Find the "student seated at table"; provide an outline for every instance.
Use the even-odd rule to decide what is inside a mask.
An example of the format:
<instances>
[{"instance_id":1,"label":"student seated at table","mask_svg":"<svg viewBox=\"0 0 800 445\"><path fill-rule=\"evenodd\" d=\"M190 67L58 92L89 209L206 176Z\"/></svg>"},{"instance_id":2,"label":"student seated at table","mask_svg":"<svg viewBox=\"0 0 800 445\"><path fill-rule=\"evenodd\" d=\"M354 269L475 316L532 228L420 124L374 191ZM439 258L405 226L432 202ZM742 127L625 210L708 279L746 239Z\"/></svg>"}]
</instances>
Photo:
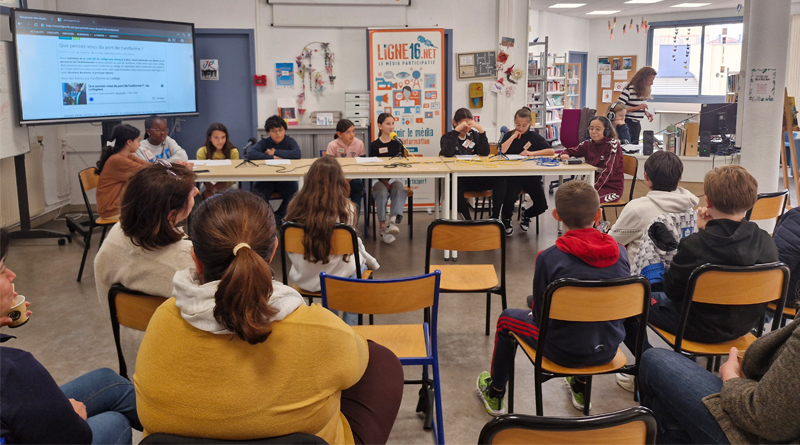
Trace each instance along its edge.
<instances>
[{"instance_id":1,"label":"student seated at table","mask_svg":"<svg viewBox=\"0 0 800 445\"><path fill-rule=\"evenodd\" d=\"M174 274L193 265L190 242L178 225L188 217L194 205L194 200L199 192L195 186L195 174L184 166L175 165L168 167L157 163L147 167L132 177L122 199L120 222L112 227L95 257L94 266L97 295L104 314L108 317L108 292L112 285L120 284L130 289L165 298L172 296ZM120 339L129 377L134 374L136 357L144 332L120 325Z\"/></svg>"},{"instance_id":2,"label":"student seated at table","mask_svg":"<svg viewBox=\"0 0 800 445\"><path fill-rule=\"evenodd\" d=\"M480 124L474 121L471 111L465 108L461 108L455 111L453 119L453 130L441 136L440 141L440 156L451 157L458 155L471 155L488 156L490 152L488 140L484 130ZM492 190L493 203L490 218L500 219L500 214L506 192L506 178L488 175L486 176L460 178L458 182L458 211L465 220L471 220L468 203L464 195L464 191L479 191Z\"/></svg>"},{"instance_id":3,"label":"student seated at table","mask_svg":"<svg viewBox=\"0 0 800 445\"><path fill-rule=\"evenodd\" d=\"M542 251L537 255L534 270L532 307L524 309L505 309L498 319L491 372L480 373L477 383L483 405L489 414L496 416L506 413L503 402L509 371L513 364L515 346L512 341L512 332L537 349L539 327L542 323L544 295L548 284L560 278L574 278L588 280L621 278L631 275L627 252L613 238L593 228L593 223L599 220L601 215L599 197L590 184L578 180L565 183L556 191L553 217L564 224L565 232L552 247ZM580 367L602 365L612 360L625 336L623 320L606 322L573 322L553 321L549 323L549 336L544 350L537 350L554 363L567 367ZM577 377L568 377L574 408L583 411L585 381Z\"/></svg>"},{"instance_id":4,"label":"student seated at table","mask_svg":"<svg viewBox=\"0 0 800 445\"><path fill-rule=\"evenodd\" d=\"M327 145L326 155L342 158L350 158L366 156L366 150L363 142L355 136L355 127L352 121L346 119L342 119L337 122L335 138ZM350 200L356 205L356 222L360 214L361 202L363 197L364 187L363 183L361 179L352 179L348 180L349 186L349 194Z\"/></svg>"},{"instance_id":5,"label":"student seated at table","mask_svg":"<svg viewBox=\"0 0 800 445\"><path fill-rule=\"evenodd\" d=\"M230 142L228 131L225 125L221 123L212 123L208 128L206 132L206 139L204 145L198 149L196 156L198 160L208 160L206 159L220 160L227 159L236 160L240 159L239 152L237 148ZM203 182L203 198L205 199L213 195L237 186L237 182Z\"/></svg>"},{"instance_id":6,"label":"student seated at table","mask_svg":"<svg viewBox=\"0 0 800 445\"><path fill-rule=\"evenodd\" d=\"M649 156L644 165L644 182L650 189L646 196L632 200L623 209L617 220L609 232L617 241L625 246L631 259L635 258L638 252L640 243L645 231L653 219L665 213L678 213L691 211L700 201L695 195L678 185L681 179L683 171L683 164L679 157L673 153L665 150L659 150Z\"/></svg>"},{"instance_id":7,"label":"student seated at table","mask_svg":"<svg viewBox=\"0 0 800 445\"><path fill-rule=\"evenodd\" d=\"M59 387L54 379L41 363L28 352L3 345L0 349L0 405L0 443L11 444L25 443L122 444L132 444L131 427L142 430L138 417L133 384L109 368L102 368L85 374ZM17 294L11 286L16 276L6 263L10 238L6 230L0 228L0 315L0 326L9 326L13 320L5 315L11 311ZM16 337L0 333L0 343L7 344ZM45 325L38 329L48 329ZM40 302L46 304L44 297Z\"/></svg>"},{"instance_id":8,"label":"student seated at table","mask_svg":"<svg viewBox=\"0 0 800 445\"><path fill-rule=\"evenodd\" d=\"M95 172L99 175L96 193L96 200L99 217L110 219L118 217L120 213L119 206L120 199L129 180L133 175L147 166L148 162L139 158L134 154L140 146L140 131L131 125L121 124L115 127L112 132L112 140L102 149L101 156L96 165Z\"/></svg>"},{"instance_id":9,"label":"student seated at table","mask_svg":"<svg viewBox=\"0 0 800 445\"><path fill-rule=\"evenodd\" d=\"M566 162L571 156L584 158L587 163L598 168L595 180L595 187L599 194L601 203L616 202L621 198L624 186L623 155L621 146L610 120L604 116L594 116L589 123L589 129L590 139L582 142L576 148L568 148L561 152L561 160Z\"/></svg>"},{"instance_id":10,"label":"student seated at table","mask_svg":"<svg viewBox=\"0 0 800 445\"><path fill-rule=\"evenodd\" d=\"M391 244L400 230L398 226L402 220L404 207L408 195L402 179L398 178L383 178L373 182L373 192L379 225L380 238L384 243ZM388 113L381 113L377 119L379 134L378 138L370 144L369 157L405 157L405 148L391 135L394 131L394 118ZM391 198L391 204L387 226L386 207Z\"/></svg>"},{"instance_id":11,"label":"student seated at table","mask_svg":"<svg viewBox=\"0 0 800 445\"><path fill-rule=\"evenodd\" d=\"M278 245L277 226L266 202L255 195L241 190L230 190L201 202L191 220L194 267L177 272L174 279L174 297L161 304L152 317L140 349L135 377L138 412L146 432L240 441L273 437L294 433L315 434L330 444L359 443L386 443L403 395L403 369L397 357L386 348L368 341L319 303L307 307L299 293L273 279L270 264Z\"/></svg>"},{"instance_id":12,"label":"student seated at table","mask_svg":"<svg viewBox=\"0 0 800 445\"><path fill-rule=\"evenodd\" d=\"M188 161L188 154L169 134L166 119L155 115L152 115L145 120L145 134L140 146L136 153L139 158L152 163L156 159L161 159L178 164Z\"/></svg>"},{"instance_id":13,"label":"student seated at table","mask_svg":"<svg viewBox=\"0 0 800 445\"><path fill-rule=\"evenodd\" d=\"M292 282L305 291L312 292L320 292L320 273L325 272L330 275L344 277L356 277L356 266L363 272L368 268L376 271L381 265L366 251L360 238L357 239L361 264L356 265L351 255L330 256L331 241L336 223L340 222L355 227L356 221L355 206L348 198L348 186L342 168L336 160L328 156L316 160L309 169L304 181L304 185L289 205L287 220L303 224L305 228L305 237L303 238L304 254L288 253L292 265L288 276ZM358 315L345 312L342 319L349 325L358 325Z\"/></svg>"},{"instance_id":14,"label":"student seated at table","mask_svg":"<svg viewBox=\"0 0 800 445\"><path fill-rule=\"evenodd\" d=\"M503 201L503 219L507 235L513 234L513 228L511 224L511 219L513 215L514 205L521 191L525 190L532 200L532 205L524 210L519 226L521 231L527 233L531 220L546 211L548 207L541 176L521 176L508 178L508 184L506 194ZM515 131L505 133L498 148L503 155L543 156L553 156L555 153L550 143L535 131L531 129L532 117L530 108L525 107L515 112Z\"/></svg>"},{"instance_id":15,"label":"student seated at table","mask_svg":"<svg viewBox=\"0 0 800 445\"><path fill-rule=\"evenodd\" d=\"M676 335L690 276L697 267L708 263L716 265L747 266L778 261L778 252L773 238L755 223L744 219L746 212L753 207L757 199L757 181L744 167L737 165L724 165L716 168L705 175L704 182L705 199L707 206L698 209L698 232L683 238L671 263L664 276L664 292L653 292L648 318L649 324ZM701 303L692 303L684 333L685 340L707 343L718 343L737 339L750 331L765 313L766 304L740 305L712 305ZM626 323L626 344L631 351L635 345L638 323L630 318ZM644 348L650 348L649 344L645 342Z\"/></svg>"},{"instance_id":16,"label":"student seated at table","mask_svg":"<svg viewBox=\"0 0 800 445\"><path fill-rule=\"evenodd\" d=\"M248 150L248 159L301 159L301 151L296 141L290 136L286 135L288 126L285 120L279 116L275 115L270 117L265 121L264 128L269 137L262 139ZM282 201L275 213L277 223L280 224L285 216L290 201L298 189L297 181L265 181L255 183L253 190L268 202L274 192L280 193Z\"/></svg>"}]
</instances>

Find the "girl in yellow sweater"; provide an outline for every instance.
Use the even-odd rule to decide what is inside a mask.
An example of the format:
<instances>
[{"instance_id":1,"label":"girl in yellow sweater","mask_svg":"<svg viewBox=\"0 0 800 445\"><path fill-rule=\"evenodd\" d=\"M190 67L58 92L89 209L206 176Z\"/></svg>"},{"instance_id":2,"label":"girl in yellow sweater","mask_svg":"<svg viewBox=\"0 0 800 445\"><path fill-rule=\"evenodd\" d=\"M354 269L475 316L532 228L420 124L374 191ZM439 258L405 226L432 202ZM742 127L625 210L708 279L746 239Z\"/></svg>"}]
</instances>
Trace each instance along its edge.
<instances>
[{"instance_id":1,"label":"girl in yellow sweater","mask_svg":"<svg viewBox=\"0 0 800 445\"><path fill-rule=\"evenodd\" d=\"M269 265L278 244L273 213L265 202L253 193L233 189L206 200L196 209L192 224L192 256L196 267L175 273L173 297L160 306L151 319L139 352L134 380L137 396L137 410L146 432L228 440L247 440L301 433L315 434L331 444L360 443L386 443L402 397L403 372L398 359L387 349L365 339L328 310L317 304L308 307L298 292L273 280Z\"/></svg>"},{"instance_id":2,"label":"girl in yellow sweater","mask_svg":"<svg viewBox=\"0 0 800 445\"><path fill-rule=\"evenodd\" d=\"M197 150L196 157L199 160L218 160L227 159L236 160L240 159L239 150L230 142L228 131L225 125L221 123L212 123L208 128L206 134L206 139L204 145ZM229 189L236 186L236 182L204 182L203 200L215 194Z\"/></svg>"}]
</instances>

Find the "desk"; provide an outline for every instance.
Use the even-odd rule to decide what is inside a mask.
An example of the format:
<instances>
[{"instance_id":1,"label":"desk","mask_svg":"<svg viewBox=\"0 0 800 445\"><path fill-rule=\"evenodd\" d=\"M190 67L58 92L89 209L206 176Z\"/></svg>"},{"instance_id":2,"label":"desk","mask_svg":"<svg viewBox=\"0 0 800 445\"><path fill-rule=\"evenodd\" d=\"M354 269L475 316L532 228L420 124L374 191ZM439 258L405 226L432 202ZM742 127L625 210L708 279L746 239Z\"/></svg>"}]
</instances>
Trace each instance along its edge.
<instances>
[{"instance_id":1,"label":"desk","mask_svg":"<svg viewBox=\"0 0 800 445\"><path fill-rule=\"evenodd\" d=\"M233 160L231 165L217 166L199 165L195 166L197 170L210 170L207 172L197 173L197 182L234 182L257 181L298 181L302 186L302 180L308 170L308 168L314 161L314 159L298 159L296 160L290 160L291 165L265 165L265 160L257 160L253 161L258 167L246 164L236 168L243 161L237 160Z\"/></svg>"},{"instance_id":2,"label":"desk","mask_svg":"<svg viewBox=\"0 0 800 445\"><path fill-rule=\"evenodd\" d=\"M286 134L296 140L301 150L303 158L316 158L320 156L320 150L325 151L329 143L333 140L336 133L336 126L300 125L289 125ZM363 127L355 126L356 138L360 139L364 144L367 151L371 141L369 137L369 127ZM269 136L261 126L257 130L260 138L265 138Z\"/></svg>"}]
</instances>

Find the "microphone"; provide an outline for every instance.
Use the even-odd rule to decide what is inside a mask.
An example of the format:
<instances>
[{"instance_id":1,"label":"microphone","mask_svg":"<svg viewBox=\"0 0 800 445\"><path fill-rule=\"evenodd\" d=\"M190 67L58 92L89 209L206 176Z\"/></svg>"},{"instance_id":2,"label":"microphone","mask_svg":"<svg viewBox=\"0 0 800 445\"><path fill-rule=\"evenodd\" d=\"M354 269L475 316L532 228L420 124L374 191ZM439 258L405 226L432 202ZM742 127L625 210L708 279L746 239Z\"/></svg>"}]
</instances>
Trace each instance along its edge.
<instances>
[{"instance_id":1,"label":"microphone","mask_svg":"<svg viewBox=\"0 0 800 445\"><path fill-rule=\"evenodd\" d=\"M406 154L407 150L402 141L399 137L398 137L396 132L392 132L390 135L392 140L396 140L401 146L403 150L402 153L403 157L406 159L408 158Z\"/></svg>"},{"instance_id":2,"label":"microphone","mask_svg":"<svg viewBox=\"0 0 800 445\"><path fill-rule=\"evenodd\" d=\"M245 164L255 166L259 166L253 162L249 158L249 154L248 149L258 142L257 141L256 138L251 137L246 145L242 149L241 154L243 154L243 158L241 163L237 167L237 168Z\"/></svg>"},{"instance_id":3,"label":"microphone","mask_svg":"<svg viewBox=\"0 0 800 445\"><path fill-rule=\"evenodd\" d=\"M246 154L248 148L249 148L258 142L257 141L255 138L251 137L248 142L243 149L243 150Z\"/></svg>"}]
</instances>

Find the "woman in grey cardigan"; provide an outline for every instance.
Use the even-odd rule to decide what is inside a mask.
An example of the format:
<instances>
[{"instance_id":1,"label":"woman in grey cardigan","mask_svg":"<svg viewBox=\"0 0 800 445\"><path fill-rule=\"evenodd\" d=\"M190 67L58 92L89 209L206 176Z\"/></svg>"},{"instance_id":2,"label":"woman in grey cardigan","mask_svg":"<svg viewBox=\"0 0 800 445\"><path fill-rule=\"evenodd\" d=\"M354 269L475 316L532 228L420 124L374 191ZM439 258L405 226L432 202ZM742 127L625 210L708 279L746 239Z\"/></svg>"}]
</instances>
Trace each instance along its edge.
<instances>
[{"instance_id":1,"label":"woman in grey cardigan","mask_svg":"<svg viewBox=\"0 0 800 445\"><path fill-rule=\"evenodd\" d=\"M797 443L800 438L800 371L800 318L785 327L763 336L748 348L740 366L736 348L732 348L728 360L720 369L721 379L685 357L670 350L653 348L643 354L640 374L640 392L642 405L652 409L658 423L658 443L706 443L725 444L786 442Z\"/></svg>"}]
</instances>

